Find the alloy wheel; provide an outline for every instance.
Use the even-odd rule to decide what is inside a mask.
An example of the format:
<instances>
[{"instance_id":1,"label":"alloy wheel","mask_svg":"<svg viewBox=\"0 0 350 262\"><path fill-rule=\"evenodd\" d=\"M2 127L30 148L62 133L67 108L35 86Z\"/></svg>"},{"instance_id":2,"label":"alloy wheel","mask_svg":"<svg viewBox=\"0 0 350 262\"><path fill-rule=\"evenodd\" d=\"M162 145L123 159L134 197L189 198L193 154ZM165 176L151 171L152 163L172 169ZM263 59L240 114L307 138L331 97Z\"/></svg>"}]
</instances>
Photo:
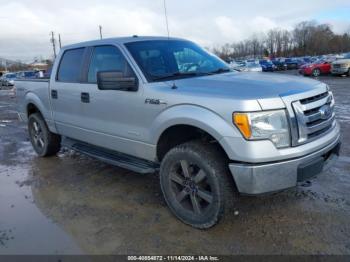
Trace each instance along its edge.
<instances>
[{"instance_id":1,"label":"alloy wheel","mask_svg":"<svg viewBox=\"0 0 350 262\"><path fill-rule=\"evenodd\" d=\"M190 163L186 160L181 160L178 162L176 162L171 170L170 176L172 193L174 194L179 205L183 208L191 212L196 215L200 215L206 211L210 206L213 202L213 195L212 188L206 174L204 170L197 165L192 163Z\"/></svg>"},{"instance_id":2,"label":"alloy wheel","mask_svg":"<svg viewBox=\"0 0 350 262\"><path fill-rule=\"evenodd\" d=\"M44 135L41 127L39 123L35 121L33 121L31 127L31 133L32 139L34 144L37 149L41 150L44 148L45 144L44 139Z\"/></svg>"}]
</instances>

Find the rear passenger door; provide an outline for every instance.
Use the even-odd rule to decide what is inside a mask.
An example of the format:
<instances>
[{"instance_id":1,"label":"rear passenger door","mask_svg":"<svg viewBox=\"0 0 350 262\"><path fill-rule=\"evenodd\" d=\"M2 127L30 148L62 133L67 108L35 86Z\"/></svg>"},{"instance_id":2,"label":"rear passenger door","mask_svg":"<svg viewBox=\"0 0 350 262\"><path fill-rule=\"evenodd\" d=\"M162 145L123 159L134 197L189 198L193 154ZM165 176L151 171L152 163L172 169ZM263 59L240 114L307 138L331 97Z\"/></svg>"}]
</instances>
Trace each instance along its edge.
<instances>
[{"instance_id":1,"label":"rear passenger door","mask_svg":"<svg viewBox=\"0 0 350 262\"><path fill-rule=\"evenodd\" d=\"M75 138L79 137L81 135L79 131L84 120L82 117L82 107L80 102L82 89L81 83L83 74L84 62L86 58L87 48L78 48L74 49L65 50L59 63L56 76L51 78L49 96L50 94L51 103L53 110L53 116L58 132L62 135Z\"/></svg>"}]
</instances>

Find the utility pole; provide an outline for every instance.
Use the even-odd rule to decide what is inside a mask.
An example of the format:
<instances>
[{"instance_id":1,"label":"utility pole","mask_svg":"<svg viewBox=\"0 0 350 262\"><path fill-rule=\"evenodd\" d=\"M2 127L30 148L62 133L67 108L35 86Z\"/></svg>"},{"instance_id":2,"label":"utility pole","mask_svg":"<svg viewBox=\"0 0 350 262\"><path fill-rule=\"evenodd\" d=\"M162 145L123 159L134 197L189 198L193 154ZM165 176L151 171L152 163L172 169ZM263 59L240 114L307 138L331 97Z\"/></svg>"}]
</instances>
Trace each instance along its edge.
<instances>
[{"instance_id":1,"label":"utility pole","mask_svg":"<svg viewBox=\"0 0 350 262\"><path fill-rule=\"evenodd\" d=\"M51 35L50 43L51 42L52 43L54 55L54 58L56 58L56 41L54 37L54 33L52 30Z\"/></svg>"},{"instance_id":2,"label":"utility pole","mask_svg":"<svg viewBox=\"0 0 350 262\"><path fill-rule=\"evenodd\" d=\"M60 50L62 48L61 41L61 35L60 34L58 35L59 39L59 44Z\"/></svg>"},{"instance_id":3,"label":"utility pole","mask_svg":"<svg viewBox=\"0 0 350 262\"><path fill-rule=\"evenodd\" d=\"M99 25L100 39L102 39L102 27L103 26Z\"/></svg>"}]
</instances>

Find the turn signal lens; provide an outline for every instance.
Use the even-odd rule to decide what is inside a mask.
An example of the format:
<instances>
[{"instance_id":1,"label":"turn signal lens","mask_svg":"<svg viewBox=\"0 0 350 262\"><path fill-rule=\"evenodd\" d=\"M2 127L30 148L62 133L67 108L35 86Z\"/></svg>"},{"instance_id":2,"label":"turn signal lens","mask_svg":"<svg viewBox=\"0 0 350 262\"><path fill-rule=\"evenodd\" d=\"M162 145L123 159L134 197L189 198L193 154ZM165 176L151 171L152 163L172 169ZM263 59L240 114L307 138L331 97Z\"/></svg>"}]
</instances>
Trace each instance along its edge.
<instances>
[{"instance_id":1,"label":"turn signal lens","mask_svg":"<svg viewBox=\"0 0 350 262\"><path fill-rule=\"evenodd\" d=\"M244 136L247 140L248 139L251 137L251 127L250 127L248 115L243 113L234 113L233 116L233 121L234 123Z\"/></svg>"}]
</instances>

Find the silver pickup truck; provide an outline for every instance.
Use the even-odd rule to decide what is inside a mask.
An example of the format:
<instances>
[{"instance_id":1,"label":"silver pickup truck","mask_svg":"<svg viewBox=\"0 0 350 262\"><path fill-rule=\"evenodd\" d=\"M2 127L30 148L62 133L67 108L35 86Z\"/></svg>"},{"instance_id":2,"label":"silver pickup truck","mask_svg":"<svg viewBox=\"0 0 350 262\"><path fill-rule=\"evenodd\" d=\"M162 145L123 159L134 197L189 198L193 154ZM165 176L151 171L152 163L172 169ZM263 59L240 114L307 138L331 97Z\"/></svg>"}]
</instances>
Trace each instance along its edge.
<instances>
[{"instance_id":1,"label":"silver pickup truck","mask_svg":"<svg viewBox=\"0 0 350 262\"><path fill-rule=\"evenodd\" d=\"M27 122L30 139L37 154L42 157L54 155L64 146L115 165L141 173L159 173L162 192L171 211L182 221L197 228L208 228L216 224L228 209L233 210L238 194L256 195L290 188L320 173L334 161L339 153L340 143L339 127L335 119L333 95L326 84L306 78L266 73L241 73L233 71L221 60L190 41L175 38L149 37L132 37L107 39L76 44L62 48L54 64L50 80L20 80L15 83L17 88L19 117Z\"/></svg>"}]
</instances>

